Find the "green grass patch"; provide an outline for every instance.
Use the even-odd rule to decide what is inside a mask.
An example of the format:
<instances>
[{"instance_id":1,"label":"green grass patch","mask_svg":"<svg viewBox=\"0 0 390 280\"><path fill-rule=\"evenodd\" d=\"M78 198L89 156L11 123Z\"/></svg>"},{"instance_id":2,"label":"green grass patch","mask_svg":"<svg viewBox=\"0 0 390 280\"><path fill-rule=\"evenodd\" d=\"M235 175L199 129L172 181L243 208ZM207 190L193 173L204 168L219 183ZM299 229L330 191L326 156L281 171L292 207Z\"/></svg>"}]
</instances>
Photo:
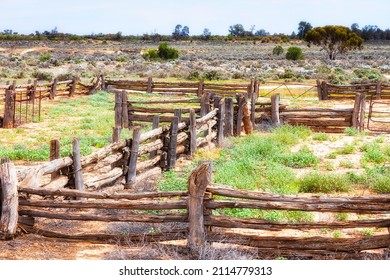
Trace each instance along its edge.
<instances>
[{"instance_id":1,"label":"green grass patch","mask_svg":"<svg viewBox=\"0 0 390 280\"><path fill-rule=\"evenodd\" d=\"M310 172L302 177L299 181L300 191L310 193L323 193L346 192L351 190L351 183L347 176L343 175L327 174L323 174L316 172Z\"/></svg>"},{"instance_id":2,"label":"green grass patch","mask_svg":"<svg viewBox=\"0 0 390 280\"><path fill-rule=\"evenodd\" d=\"M301 148L298 152L292 154L282 155L280 158L281 162L285 165L289 167L296 168L303 168L312 166L316 165L319 161L319 160L313 153L310 149L305 146Z\"/></svg>"}]
</instances>

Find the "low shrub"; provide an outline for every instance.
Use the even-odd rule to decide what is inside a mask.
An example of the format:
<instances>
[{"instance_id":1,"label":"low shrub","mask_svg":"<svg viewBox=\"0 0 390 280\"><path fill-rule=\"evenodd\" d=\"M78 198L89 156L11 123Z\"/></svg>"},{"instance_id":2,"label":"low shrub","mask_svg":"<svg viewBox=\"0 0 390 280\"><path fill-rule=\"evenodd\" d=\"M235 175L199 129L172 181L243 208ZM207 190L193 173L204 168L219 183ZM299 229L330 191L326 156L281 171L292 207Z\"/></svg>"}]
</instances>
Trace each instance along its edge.
<instances>
[{"instance_id":1,"label":"low shrub","mask_svg":"<svg viewBox=\"0 0 390 280\"><path fill-rule=\"evenodd\" d=\"M274 48L272 52L273 55L278 56L282 55L284 51L283 47L279 45L275 47Z\"/></svg>"},{"instance_id":2,"label":"low shrub","mask_svg":"<svg viewBox=\"0 0 390 280\"><path fill-rule=\"evenodd\" d=\"M302 147L297 153L295 153L288 155L282 155L280 159L283 164L289 167L296 168L303 168L312 166L318 163L319 159L313 154L313 152L306 147Z\"/></svg>"},{"instance_id":3,"label":"low shrub","mask_svg":"<svg viewBox=\"0 0 390 280\"><path fill-rule=\"evenodd\" d=\"M323 193L344 192L351 190L351 183L346 175L323 174L316 172L310 172L304 176L299 180L300 188L300 192L317 193Z\"/></svg>"},{"instance_id":4,"label":"low shrub","mask_svg":"<svg viewBox=\"0 0 390 280\"><path fill-rule=\"evenodd\" d=\"M294 61L298 60L302 60L304 57L302 51L302 49L296 46L291 46L293 47L288 48L286 55L286 59L289 60L294 60Z\"/></svg>"},{"instance_id":5,"label":"low shrub","mask_svg":"<svg viewBox=\"0 0 390 280\"><path fill-rule=\"evenodd\" d=\"M176 48L169 47L168 43L164 42L163 42L159 45L158 49L149 49L141 53L142 57L146 60L160 60L158 59L165 60L173 60L178 58L179 56L179 52Z\"/></svg>"},{"instance_id":6,"label":"low shrub","mask_svg":"<svg viewBox=\"0 0 390 280\"><path fill-rule=\"evenodd\" d=\"M312 139L316 141L325 141L329 140L329 138L327 134L325 133L317 133L313 135Z\"/></svg>"},{"instance_id":7,"label":"low shrub","mask_svg":"<svg viewBox=\"0 0 390 280\"><path fill-rule=\"evenodd\" d=\"M37 70L32 73L32 77L38 80L49 81L51 81L54 77L55 76L51 73Z\"/></svg>"}]
</instances>

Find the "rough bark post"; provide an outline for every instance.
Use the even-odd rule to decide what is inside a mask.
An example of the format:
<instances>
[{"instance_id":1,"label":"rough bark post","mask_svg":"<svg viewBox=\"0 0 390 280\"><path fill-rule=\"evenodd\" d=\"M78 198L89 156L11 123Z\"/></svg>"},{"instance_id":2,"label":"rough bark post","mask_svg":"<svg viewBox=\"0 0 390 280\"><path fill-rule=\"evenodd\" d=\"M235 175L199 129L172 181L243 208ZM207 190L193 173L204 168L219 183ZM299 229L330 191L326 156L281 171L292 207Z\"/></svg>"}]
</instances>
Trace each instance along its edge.
<instances>
[{"instance_id":1,"label":"rough bark post","mask_svg":"<svg viewBox=\"0 0 390 280\"><path fill-rule=\"evenodd\" d=\"M201 98L201 114L200 112L201 117L205 116L210 110L210 94L206 92L204 92Z\"/></svg>"},{"instance_id":2,"label":"rough bark post","mask_svg":"<svg viewBox=\"0 0 390 280\"><path fill-rule=\"evenodd\" d=\"M50 145L50 161L61 158L60 157L60 141L57 139L53 139L55 140L51 140ZM56 178L60 175L60 172L58 171L51 173L51 178L52 180Z\"/></svg>"},{"instance_id":3,"label":"rough bark post","mask_svg":"<svg viewBox=\"0 0 390 280\"><path fill-rule=\"evenodd\" d=\"M223 99L221 100L219 100L217 118L217 142L218 146L222 146L224 138L224 132L225 114L225 100Z\"/></svg>"},{"instance_id":4,"label":"rough bark post","mask_svg":"<svg viewBox=\"0 0 390 280\"><path fill-rule=\"evenodd\" d=\"M158 116L154 116L153 119L152 130L155 129L157 129L159 126L160 121L160 117ZM155 157L157 155L157 151L152 151L149 156L150 159ZM157 137L155 137L150 140L153 141L157 139Z\"/></svg>"},{"instance_id":5,"label":"rough bark post","mask_svg":"<svg viewBox=\"0 0 390 280\"><path fill-rule=\"evenodd\" d=\"M329 96L328 85L324 80L321 85L322 91L322 99L320 100L329 100Z\"/></svg>"},{"instance_id":6,"label":"rough bark post","mask_svg":"<svg viewBox=\"0 0 390 280\"><path fill-rule=\"evenodd\" d=\"M202 97L204 92L204 79L201 79L199 82L198 87L198 91L197 95L198 97Z\"/></svg>"},{"instance_id":7,"label":"rough bark post","mask_svg":"<svg viewBox=\"0 0 390 280\"><path fill-rule=\"evenodd\" d=\"M224 135L225 137L229 137L233 136L234 132L234 112L233 99L231 98L226 98L225 101L225 122Z\"/></svg>"},{"instance_id":8,"label":"rough bark post","mask_svg":"<svg viewBox=\"0 0 390 280\"><path fill-rule=\"evenodd\" d=\"M192 253L197 254L201 248L206 242L206 234L204 222L204 199L205 191L207 187L211 182L212 176L212 162L202 162L197 168L193 170L188 180L188 189L189 193L188 204L189 233L188 240L188 245Z\"/></svg>"},{"instance_id":9,"label":"rough bark post","mask_svg":"<svg viewBox=\"0 0 390 280\"><path fill-rule=\"evenodd\" d=\"M272 124L276 126L280 125L280 115L279 111L280 99L280 95L278 94L276 94L271 97L271 118Z\"/></svg>"},{"instance_id":10,"label":"rough bark post","mask_svg":"<svg viewBox=\"0 0 390 280\"><path fill-rule=\"evenodd\" d=\"M123 128L128 128L129 126L128 106L128 96L126 90L122 91L122 118Z\"/></svg>"},{"instance_id":11,"label":"rough bark post","mask_svg":"<svg viewBox=\"0 0 390 280\"><path fill-rule=\"evenodd\" d=\"M381 99L381 81L378 81L376 87L376 99Z\"/></svg>"},{"instance_id":12,"label":"rough bark post","mask_svg":"<svg viewBox=\"0 0 390 280\"><path fill-rule=\"evenodd\" d=\"M75 76L72 80L72 82L69 95L70 95L71 98L75 93L76 91L76 87L78 82L78 78L76 77Z\"/></svg>"},{"instance_id":13,"label":"rough bark post","mask_svg":"<svg viewBox=\"0 0 390 280\"><path fill-rule=\"evenodd\" d=\"M112 138L113 143L115 143L119 141L120 140L121 130L123 130L119 127L113 127L113 131Z\"/></svg>"},{"instance_id":14,"label":"rough bark post","mask_svg":"<svg viewBox=\"0 0 390 280\"><path fill-rule=\"evenodd\" d=\"M14 113L15 105L14 98L14 94L12 90L6 90L5 97L4 117L3 120L3 128L13 128L14 122L14 117L15 111Z\"/></svg>"},{"instance_id":15,"label":"rough bark post","mask_svg":"<svg viewBox=\"0 0 390 280\"><path fill-rule=\"evenodd\" d=\"M18 192L17 187L18 181L15 166L8 158L1 159L0 180L0 187L1 195L0 200L1 210L0 229L0 233L4 235L7 239L13 236L16 232L18 220Z\"/></svg>"},{"instance_id":16,"label":"rough bark post","mask_svg":"<svg viewBox=\"0 0 390 280\"><path fill-rule=\"evenodd\" d=\"M182 109L175 109L174 112L174 117L178 117L178 123L181 123L182 121Z\"/></svg>"},{"instance_id":17,"label":"rough bark post","mask_svg":"<svg viewBox=\"0 0 390 280\"><path fill-rule=\"evenodd\" d=\"M319 101L323 100L322 88L321 81L317 79L316 81L317 87L318 100L321 100Z\"/></svg>"},{"instance_id":18,"label":"rough bark post","mask_svg":"<svg viewBox=\"0 0 390 280\"><path fill-rule=\"evenodd\" d=\"M252 93L253 95L254 89L254 81L255 80L251 79L249 84L248 86L247 93L250 98L254 97L253 96Z\"/></svg>"},{"instance_id":19,"label":"rough bark post","mask_svg":"<svg viewBox=\"0 0 390 280\"><path fill-rule=\"evenodd\" d=\"M361 93L356 93L354 105L352 117L352 127L359 129L360 125L359 120L360 111L361 107Z\"/></svg>"},{"instance_id":20,"label":"rough bark post","mask_svg":"<svg viewBox=\"0 0 390 280\"><path fill-rule=\"evenodd\" d=\"M153 91L153 81L152 77L148 77L147 91L145 92L150 93L154 92Z\"/></svg>"},{"instance_id":21,"label":"rough bark post","mask_svg":"<svg viewBox=\"0 0 390 280\"><path fill-rule=\"evenodd\" d=\"M122 92L116 92L115 95L115 127L122 127Z\"/></svg>"},{"instance_id":22,"label":"rough bark post","mask_svg":"<svg viewBox=\"0 0 390 280\"><path fill-rule=\"evenodd\" d=\"M73 169L75 185L75 189L78 190L83 191L85 190L83 182L82 173L81 161L80 148L80 143L79 139L75 138L73 140L73 150L72 154L73 160ZM80 199L78 198L78 200L82 200Z\"/></svg>"},{"instance_id":23,"label":"rough bark post","mask_svg":"<svg viewBox=\"0 0 390 280\"><path fill-rule=\"evenodd\" d=\"M17 83L17 82L18 81L14 80L10 88L10 90L15 91Z\"/></svg>"},{"instance_id":24,"label":"rough bark post","mask_svg":"<svg viewBox=\"0 0 390 280\"><path fill-rule=\"evenodd\" d=\"M105 79L104 75L99 76L101 77L101 90L106 90L107 88L106 80Z\"/></svg>"},{"instance_id":25,"label":"rough bark post","mask_svg":"<svg viewBox=\"0 0 390 280\"><path fill-rule=\"evenodd\" d=\"M258 80L255 81L254 90L257 95L258 96L259 96L260 86L260 81Z\"/></svg>"},{"instance_id":26,"label":"rough bark post","mask_svg":"<svg viewBox=\"0 0 390 280\"><path fill-rule=\"evenodd\" d=\"M196 150L197 146L196 141L197 137L196 132L196 114L194 109L190 109L190 123L189 127L190 139L190 146L189 150L190 156L193 156Z\"/></svg>"},{"instance_id":27,"label":"rough bark post","mask_svg":"<svg viewBox=\"0 0 390 280\"><path fill-rule=\"evenodd\" d=\"M238 108L236 124L236 129L235 134L236 136L240 136L241 134L241 127L243 116L243 107L245 102L245 98L243 96L239 96L238 99Z\"/></svg>"},{"instance_id":28,"label":"rough bark post","mask_svg":"<svg viewBox=\"0 0 390 280\"><path fill-rule=\"evenodd\" d=\"M178 117L174 117L174 118L171 124L170 131L169 139L168 152L167 158L168 162L168 166L167 166L169 170L174 169L176 164L176 154L177 144L178 124Z\"/></svg>"},{"instance_id":29,"label":"rough bark post","mask_svg":"<svg viewBox=\"0 0 390 280\"><path fill-rule=\"evenodd\" d=\"M50 99L53 99L51 100L55 99L56 92L57 90L57 86L58 80L59 79L55 78L51 87L50 94Z\"/></svg>"},{"instance_id":30,"label":"rough bark post","mask_svg":"<svg viewBox=\"0 0 390 280\"><path fill-rule=\"evenodd\" d=\"M255 127L255 114L256 102L258 98L258 92L254 91L252 94L251 103L251 113L250 111L251 117L252 127Z\"/></svg>"},{"instance_id":31,"label":"rough bark post","mask_svg":"<svg viewBox=\"0 0 390 280\"><path fill-rule=\"evenodd\" d=\"M125 188L128 189L132 187L136 182L136 174L137 162L139 150L141 131L142 130L138 127L133 130L133 135L131 143L130 154L129 162L128 167L128 172L126 178L126 183Z\"/></svg>"},{"instance_id":32,"label":"rough bark post","mask_svg":"<svg viewBox=\"0 0 390 280\"><path fill-rule=\"evenodd\" d=\"M364 131L365 127L365 123L366 105L366 95L364 94L361 95L360 108L360 117L359 124L360 122L359 129L360 131Z\"/></svg>"}]
</instances>

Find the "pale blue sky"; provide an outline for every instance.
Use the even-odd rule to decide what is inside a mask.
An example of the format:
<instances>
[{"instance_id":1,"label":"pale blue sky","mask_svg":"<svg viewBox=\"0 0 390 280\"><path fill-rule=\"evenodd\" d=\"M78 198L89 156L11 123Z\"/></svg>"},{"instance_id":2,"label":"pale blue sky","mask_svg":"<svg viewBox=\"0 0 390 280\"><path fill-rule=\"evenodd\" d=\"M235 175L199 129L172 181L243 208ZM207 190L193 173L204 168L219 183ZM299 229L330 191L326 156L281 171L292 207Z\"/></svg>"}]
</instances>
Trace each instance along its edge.
<instances>
[{"instance_id":1,"label":"pale blue sky","mask_svg":"<svg viewBox=\"0 0 390 280\"><path fill-rule=\"evenodd\" d=\"M345 1L337 0L322 0L318 1L298 0L198 0L194 1L164 0L146 0L140 1L126 0L0 0L0 30L11 29L20 33L28 34L37 31L51 30L56 26L60 32L77 34L106 33L115 33L120 31L125 35L139 35L155 32L162 34L171 34L176 24L189 26L191 36L201 34L204 28L209 28L212 34L227 35L229 26L240 22L248 30L252 24L256 26L254 30L263 29L271 33L290 33L297 30L298 24L302 20L310 22L314 27L328 24L349 26L356 22L362 27L369 24L378 26L382 29L390 28L390 0L349 0Z\"/></svg>"}]
</instances>

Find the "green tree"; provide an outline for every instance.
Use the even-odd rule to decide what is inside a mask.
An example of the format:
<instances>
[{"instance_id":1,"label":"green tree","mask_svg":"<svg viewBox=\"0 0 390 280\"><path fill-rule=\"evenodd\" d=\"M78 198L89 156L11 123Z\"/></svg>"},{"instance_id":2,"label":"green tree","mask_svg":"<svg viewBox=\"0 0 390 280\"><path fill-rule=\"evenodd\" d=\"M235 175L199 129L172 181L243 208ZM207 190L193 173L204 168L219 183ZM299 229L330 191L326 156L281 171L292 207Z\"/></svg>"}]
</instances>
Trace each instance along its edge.
<instances>
[{"instance_id":1,"label":"green tree","mask_svg":"<svg viewBox=\"0 0 390 280\"><path fill-rule=\"evenodd\" d=\"M298 26L298 33L297 35L298 39L303 39L308 31L309 31L313 28L311 24L307 22L303 21L301 21Z\"/></svg>"},{"instance_id":2,"label":"green tree","mask_svg":"<svg viewBox=\"0 0 390 280\"><path fill-rule=\"evenodd\" d=\"M302 49L296 46L291 46L293 47L288 48L286 55L286 59L291 60L299 60L303 59L303 56Z\"/></svg>"},{"instance_id":3,"label":"green tree","mask_svg":"<svg viewBox=\"0 0 390 280\"><path fill-rule=\"evenodd\" d=\"M329 25L322 27L318 27L308 31L304 39L308 44L308 46L315 45L319 46L326 51L328 56L330 60L335 60L337 55L348 52L349 50L362 49L362 45L364 40L355 33L351 31L348 27L340 26L333 26Z\"/></svg>"},{"instance_id":4,"label":"green tree","mask_svg":"<svg viewBox=\"0 0 390 280\"><path fill-rule=\"evenodd\" d=\"M234 25L229 27L229 34L235 37L241 37L245 36L246 32L242 24L236 24Z\"/></svg>"}]
</instances>

